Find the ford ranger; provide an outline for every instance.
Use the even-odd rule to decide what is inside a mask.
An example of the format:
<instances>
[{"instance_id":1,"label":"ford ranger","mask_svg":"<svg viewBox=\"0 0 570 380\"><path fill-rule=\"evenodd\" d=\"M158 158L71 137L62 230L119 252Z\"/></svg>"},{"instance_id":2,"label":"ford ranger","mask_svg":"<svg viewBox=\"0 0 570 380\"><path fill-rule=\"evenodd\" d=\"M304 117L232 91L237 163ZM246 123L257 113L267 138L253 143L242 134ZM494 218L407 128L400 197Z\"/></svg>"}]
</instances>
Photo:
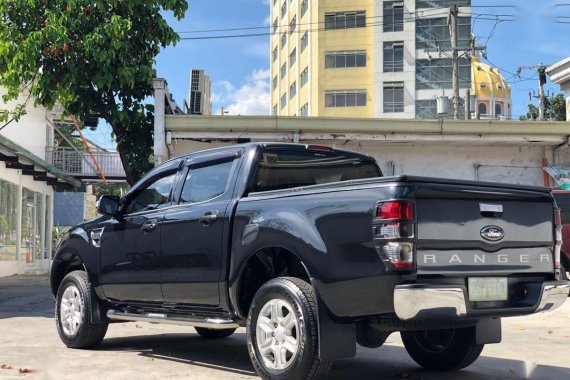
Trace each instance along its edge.
<instances>
[{"instance_id":1,"label":"ford ranger","mask_svg":"<svg viewBox=\"0 0 570 380\"><path fill-rule=\"evenodd\" d=\"M264 379L318 379L325 376L334 359L355 356L357 346L380 347L391 333L400 332L406 350L419 365L432 370L457 370L468 366L478 358L485 344L501 342L501 318L555 310L567 299L570 283L560 279L560 213L548 189L511 185L408 176L384 177L376 161L370 156L319 146L269 143L252 143L199 152L173 159L152 170L122 198L103 196L98 203L100 217L73 228L58 246L51 273L51 286L56 302L56 325L61 340L70 348L93 348L103 340L110 322L142 321L193 326L203 338L228 338L239 327L247 327L247 348L256 372Z\"/></svg>"}]
</instances>

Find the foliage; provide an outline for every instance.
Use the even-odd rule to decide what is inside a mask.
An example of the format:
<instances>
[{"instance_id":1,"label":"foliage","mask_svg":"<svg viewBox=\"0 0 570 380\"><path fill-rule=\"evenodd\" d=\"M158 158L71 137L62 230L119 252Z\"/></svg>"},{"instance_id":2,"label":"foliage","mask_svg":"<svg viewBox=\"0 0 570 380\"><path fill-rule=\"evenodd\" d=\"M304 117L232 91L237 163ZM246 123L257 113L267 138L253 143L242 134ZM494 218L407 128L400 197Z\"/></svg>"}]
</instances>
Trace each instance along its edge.
<instances>
[{"instance_id":1,"label":"foliage","mask_svg":"<svg viewBox=\"0 0 570 380\"><path fill-rule=\"evenodd\" d=\"M184 0L0 0L0 85L6 88L5 102L16 99L24 88L34 97L36 104L52 109L57 103L62 106L66 115L72 114L81 120L90 117L102 118L112 126L128 181L132 183L151 167L153 120L153 108L144 101L152 95L152 80L157 75L153 66L160 49L178 43L179 37L163 17L164 12L172 12L177 19L183 18L188 6ZM5 112L3 118L10 117Z\"/></svg>"},{"instance_id":2,"label":"foliage","mask_svg":"<svg viewBox=\"0 0 570 380\"><path fill-rule=\"evenodd\" d=\"M563 94L559 94L549 98L545 98L545 119L551 121L566 121L566 102L565 98ZM539 116L539 108L533 104L528 105L529 110L526 116L521 116L519 120L537 120Z\"/></svg>"},{"instance_id":3,"label":"foliage","mask_svg":"<svg viewBox=\"0 0 570 380\"><path fill-rule=\"evenodd\" d=\"M99 199L103 195L115 195L121 197L127 193L130 188L129 184L121 183L110 183L108 187L103 184L93 184L93 194Z\"/></svg>"}]
</instances>

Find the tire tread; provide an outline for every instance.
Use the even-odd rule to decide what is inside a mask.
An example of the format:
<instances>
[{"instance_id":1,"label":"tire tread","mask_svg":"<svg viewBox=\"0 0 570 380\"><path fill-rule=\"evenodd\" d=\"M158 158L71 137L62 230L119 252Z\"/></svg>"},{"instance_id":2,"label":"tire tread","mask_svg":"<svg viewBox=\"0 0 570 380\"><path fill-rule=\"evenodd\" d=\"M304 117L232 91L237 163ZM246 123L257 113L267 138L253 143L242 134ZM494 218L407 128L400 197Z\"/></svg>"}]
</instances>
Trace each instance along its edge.
<instances>
[{"instance_id":1,"label":"tire tread","mask_svg":"<svg viewBox=\"0 0 570 380\"><path fill-rule=\"evenodd\" d=\"M90 320L91 312L91 291L89 281L86 272L82 271L73 271L66 275L62 282L58 291L58 299L55 306L55 316L59 335L68 348L85 349L89 349L98 346L103 340L108 328L108 324L92 324ZM84 308L86 319L75 337L71 338L65 336L61 329L59 319L59 298L63 291L63 287L67 282L76 280L83 295Z\"/></svg>"}]
</instances>

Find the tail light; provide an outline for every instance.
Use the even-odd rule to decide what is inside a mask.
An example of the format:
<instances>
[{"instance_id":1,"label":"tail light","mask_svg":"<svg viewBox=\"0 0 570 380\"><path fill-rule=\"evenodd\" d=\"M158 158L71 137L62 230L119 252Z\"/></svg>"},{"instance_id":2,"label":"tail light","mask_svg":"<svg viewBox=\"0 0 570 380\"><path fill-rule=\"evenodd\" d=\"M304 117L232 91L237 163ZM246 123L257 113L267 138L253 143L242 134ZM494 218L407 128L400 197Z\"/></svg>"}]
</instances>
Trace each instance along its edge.
<instances>
[{"instance_id":1,"label":"tail light","mask_svg":"<svg viewBox=\"0 0 570 380\"><path fill-rule=\"evenodd\" d=\"M413 203L409 201L388 201L377 203L375 210L375 217L373 223L373 230L376 249L390 267L395 270L409 270L414 268L414 247L413 242L415 225L414 224L414 212Z\"/></svg>"},{"instance_id":2,"label":"tail light","mask_svg":"<svg viewBox=\"0 0 570 380\"><path fill-rule=\"evenodd\" d=\"M561 210L557 208L554 211L555 233L554 261L555 265L555 269L559 269L561 266L561 257L562 235L562 229Z\"/></svg>"}]
</instances>

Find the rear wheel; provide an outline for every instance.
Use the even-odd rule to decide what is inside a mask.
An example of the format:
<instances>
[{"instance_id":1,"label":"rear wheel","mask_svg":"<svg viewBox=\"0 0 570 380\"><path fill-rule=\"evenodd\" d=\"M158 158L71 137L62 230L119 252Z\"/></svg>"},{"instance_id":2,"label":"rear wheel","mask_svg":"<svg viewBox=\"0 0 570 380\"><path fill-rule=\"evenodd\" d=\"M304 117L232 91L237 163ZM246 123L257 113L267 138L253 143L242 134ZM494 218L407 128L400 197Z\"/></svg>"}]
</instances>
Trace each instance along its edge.
<instances>
[{"instance_id":1,"label":"rear wheel","mask_svg":"<svg viewBox=\"0 0 570 380\"><path fill-rule=\"evenodd\" d=\"M472 364L480 355L484 347L484 344L476 344L475 332L475 328L463 328L440 330L408 331L401 332L401 336L405 347L412 359L421 366L427 369L441 371L462 369Z\"/></svg>"},{"instance_id":2,"label":"rear wheel","mask_svg":"<svg viewBox=\"0 0 570 380\"><path fill-rule=\"evenodd\" d=\"M236 330L235 328L225 329L214 329L195 327L195 329L199 335L203 338L210 339L221 339L226 338L232 335Z\"/></svg>"},{"instance_id":3,"label":"rear wheel","mask_svg":"<svg viewBox=\"0 0 570 380\"><path fill-rule=\"evenodd\" d=\"M282 379L293 380L316 380L325 377L333 362L320 360L318 350L317 307L314 292L309 284L299 279L283 277L271 280L261 287L255 296L249 312L247 323L247 338L249 355L256 371L261 378L268 380Z\"/></svg>"},{"instance_id":4,"label":"rear wheel","mask_svg":"<svg viewBox=\"0 0 570 380\"><path fill-rule=\"evenodd\" d=\"M59 336L66 346L72 348L86 349L95 347L100 344L104 338L109 324L91 324L91 291L86 272L80 271L75 271L68 274L61 283L57 294L55 318Z\"/></svg>"}]
</instances>

